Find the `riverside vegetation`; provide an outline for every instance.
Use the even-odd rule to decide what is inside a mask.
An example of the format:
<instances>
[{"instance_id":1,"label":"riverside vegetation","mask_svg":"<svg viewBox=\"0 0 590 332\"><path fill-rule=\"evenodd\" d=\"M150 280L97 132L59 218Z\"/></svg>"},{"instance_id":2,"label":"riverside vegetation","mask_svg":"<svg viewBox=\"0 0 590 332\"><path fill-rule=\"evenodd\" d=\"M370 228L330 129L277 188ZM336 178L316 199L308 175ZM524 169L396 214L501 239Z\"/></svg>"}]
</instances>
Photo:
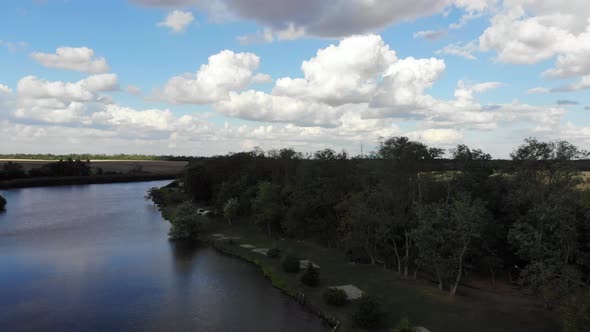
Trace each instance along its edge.
<instances>
[{"instance_id":1,"label":"riverside vegetation","mask_svg":"<svg viewBox=\"0 0 590 332\"><path fill-rule=\"evenodd\" d=\"M88 160L67 158L51 162L34 160L0 160L0 188L12 188L38 186L82 184L141 181L175 178L182 170L185 162L173 161L103 161L92 163Z\"/></svg>"},{"instance_id":2,"label":"riverside vegetation","mask_svg":"<svg viewBox=\"0 0 590 332\"><path fill-rule=\"evenodd\" d=\"M564 141L543 142L530 137L511 154L512 161L497 163L483 151L462 145L452 150L451 160L441 160L444 151L401 137L380 140L378 149L368 156L351 157L328 149L307 156L290 149L237 153L192 161L185 171L183 192L177 188L156 189L150 194L173 225L171 233L194 237L204 230L230 232L260 246L279 247L283 261L290 255L312 259L320 264L319 288L306 288L312 300L322 303L320 294L328 294L327 286L351 282L371 294L334 312L337 318L351 323L342 326L376 328L399 326L399 330L406 330L405 316L436 331L476 330L481 331L519 330L523 328L544 331L556 330L556 315L563 331L584 331L590 323L590 196L576 161L587 158L588 153ZM180 217L182 210L185 199L194 202L205 202L225 215L227 222L205 224L204 219ZM300 277L280 274L286 284L301 285ZM281 263L267 256L262 261L271 267ZM184 231L186 223L199 223L193 231ZM474 292L473 286L487 289Z\"/></svg>"}]
</instances>

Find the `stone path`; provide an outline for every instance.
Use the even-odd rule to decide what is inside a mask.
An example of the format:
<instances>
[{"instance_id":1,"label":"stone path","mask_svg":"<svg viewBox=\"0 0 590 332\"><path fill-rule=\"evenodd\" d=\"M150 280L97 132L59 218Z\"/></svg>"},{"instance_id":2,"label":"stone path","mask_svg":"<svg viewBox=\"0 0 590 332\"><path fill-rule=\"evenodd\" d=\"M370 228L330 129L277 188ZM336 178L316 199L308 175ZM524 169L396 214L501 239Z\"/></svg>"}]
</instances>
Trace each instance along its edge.
<instances>
[{"instance_id":1,"label":"stone path","mask_svg":"<svg viewBox=\"0 0 590 332\"><path fill-rule=\"evenodd\" d=\"M334 288L343 290L346 294L348 299L351 300L355 300L360 298L363 296L364 292L355 286L353 285L344 285L340 286L333 286L330 288Z\"/></svg>"}]
</instances>

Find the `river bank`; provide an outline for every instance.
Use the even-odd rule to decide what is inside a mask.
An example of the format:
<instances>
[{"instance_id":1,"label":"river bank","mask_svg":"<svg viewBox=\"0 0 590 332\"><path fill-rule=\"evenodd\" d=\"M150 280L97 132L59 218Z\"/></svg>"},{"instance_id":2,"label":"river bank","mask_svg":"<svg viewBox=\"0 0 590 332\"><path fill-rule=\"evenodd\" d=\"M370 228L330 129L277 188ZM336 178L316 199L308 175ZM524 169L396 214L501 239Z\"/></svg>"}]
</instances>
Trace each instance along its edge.
<instances>
[{"instance_id":1,"label":"river bank","mask_svg":"<svg viewBox=\"0 0 590 332\"><path fill-rule=\"evenodd\" d=\"M322 247L310 241L303 241L270 237L259 230L246 219L234 220L230 226L223 218L218 217L211 220L206 229L199 236L202 241L211 245L221 251L256 264L275 286L296 299L304 293L306 302L327 319L331 326L340 321L339 331L358 331L353 326L352 317L359 307L357 301L351 301L343 307L334 307L324 304L321 295L322 290L330 286L353 285L367 293L380 298L386 313L384 328L392 328L402 317L407 317L416 325L425 327L434 332L459 331L488 331L492 332L532 330L539 331L555 331L560 329L556 314L545 310L532 301L514 296L491 294L463 287L455 297L450 297L447 292L441 292L428 280L404 280L398 273L379 266L364 264L354 264L348 261L344 253L340 249ZM297 274L287 273L282 270L280 260L271 258L253 251L253 248L278 248L282 251L293 250L300 259L309 259L320 266L320 287L310 287L303 285L300 281L301 272Z\"/></svg>"},{"instance_id":2,"label":"river bank","mask_svg":"<svg viewBox=\"0 0 590 332\"><path fill-rule=\"evenodd\" d=\"M81 176L57 177L46 177L24 178L0 181L0 189L7 189L20 188L53 186L73 185L96 184L117 183L132 182L138 182L160 180L172 180L178 177L174 174L117 174L115 175L103 175Z\"/></svg>"}]
</instances>

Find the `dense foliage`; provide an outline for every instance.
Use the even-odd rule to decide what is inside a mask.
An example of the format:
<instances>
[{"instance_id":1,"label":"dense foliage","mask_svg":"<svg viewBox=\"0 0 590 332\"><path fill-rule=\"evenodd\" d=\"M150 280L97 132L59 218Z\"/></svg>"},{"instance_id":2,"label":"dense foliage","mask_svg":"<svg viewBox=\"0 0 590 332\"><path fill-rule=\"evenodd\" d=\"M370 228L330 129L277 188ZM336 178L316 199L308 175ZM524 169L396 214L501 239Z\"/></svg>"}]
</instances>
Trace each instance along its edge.
<instances>
[{"instance_id":1,"label":"dense foliage","mask_svg":"<svg viewBox=\"0 0 590 332\"><path fill-rule=\"evenodd\" d=\"M382 323L384 318L384 314L381 303L377 298L367 295L363 295L359 300L359 305L357 311L353 315L353 322L355 326L363 328L375 328L380 327Z\"/></svg>"},{"instance_id":2,"label":"dense foliage","mask_svg":"<svg viewBox=\"0 0 590 332\"><path fill-rule=\"evenodd\" d=\"M280 257L281 251L280 249L275 247L276 248L272 248L268 251L267 256L270 258L276 258Z\"/></svg>"},{"instance_id":3,"label":"dense foliage","mask_svg":"<svg viewBox=\"0 0 590 332\"><path fill-rule=\"evenodd\" d=\"M347 303L347 298L346 294L343 290L336 288L331 287L324 289L321 294L323 300L326 304L336 306L342 306Z\"/></svg>"},{"instance_id":4,"label":"dense foliage","mask_svg":"<svg viewBox=\"0 0 590 332\"><path fill-rule=\"evenodd\" d=\"M377 150L368 156L351 158L346 154L327 149L304 155L291 149L238 153L195 160L187 167L185 177L186 188L192 199L208 201L220 210L232 199L228 215L251 221L270 236L312 240L325 246L341 248L355 262L383 265L398 272L404 279L421 277L436 280L440 289L452 295L459 291L460 284L475 277L487 279L492 288L496 282L510 283L535 292L549 308L559 309L566 321L578 321L590 313L582 303L588 299L590 286L590 194L580 172L580 166L587 165L587 153L564 141L545 142L530 138L514 150L509 161L494 161L488 153L461 145L450 151L451 159L441 159L444 151L401 137L380 140Z\"/></svg>"},{"instance_id":5,"label":"dense foliage","mask_svg":"<svg viewBox=\"0 0 590 332\"><path fill-rule=\"evenodd\" d=\"M307 268L306 266L305 272L301 275L301 279L300 279L303 284L309 286L314 287L319 285L319 270L313 266L313 263L309 262Z\"/></svg>"},{"instance_id":6,"label":"dense foliage","mask_svg":"<svg viewBox=\"0 0 590 332\"><path fill-rule=\"evenodd\" d=\"M286 251L281 259L281 265L284 271L290 273L295 273L299 272L300 266L299 258L297 256L293 251L289 250L290 251Z\"/></svg>"},{"instance_id":7,"label":"dense foliage","mask_svg":"<svg viewBox=\"0 0 590 332\"><path fill-rule=\"evenodd\" d=\"M416 332L417 330L418 329L413 326L408 318L402 318L393 330L393 332Z\"/></svg>"},{"instance_id":8,"label":"dense foliage","mask_svg":"<svg viewBox=\"0 0 590 332\"><path fill-rule=\"evenodd\" d=\"M169 233L170 239L187 239L196 238L205 225L205 218L201 216L197 213L197 208L192 203L187 201L174 207L170 214L166 216L172 225Z\"/></svg>"}]
</instances>

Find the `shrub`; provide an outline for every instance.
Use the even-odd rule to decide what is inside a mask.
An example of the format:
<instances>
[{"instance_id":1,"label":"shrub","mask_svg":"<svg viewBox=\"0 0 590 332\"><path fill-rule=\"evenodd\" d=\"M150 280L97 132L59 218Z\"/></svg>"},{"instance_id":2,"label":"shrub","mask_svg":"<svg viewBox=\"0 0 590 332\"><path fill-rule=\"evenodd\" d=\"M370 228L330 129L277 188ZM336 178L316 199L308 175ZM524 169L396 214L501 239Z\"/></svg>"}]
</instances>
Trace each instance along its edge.
<instances>
[{"instance_id":1,"label":"shrub","mask_svg":"<svg viewBox=\"0 0 590 332\"><path fill-rule=\"evenodd\" d=\"M300 266L299 259L293 251L287 251L283 257L282 256L281 264L284 271L290 273L297 273L299 270Z\"/></svg>"},{"instance_id":2,"label":"shrub","mask_svg":"<svg viewBox=\"0 0 590 332\"><path fill-rule=\"evenodd\" d=\"M0 211L4 210L7 202L5 198L1 196L0 197Z\"/></svg>"},{"instance_id":3,"label":"shrub","mask_svg":"<svg viewBox=\"0 0 590 332\"><path fill-rule=\"evenodd\" d=\"M184 202L173 209L171 212L167 213L169 215L169 219L172 225L168 235L173 239L177 239L196 238L201 230L203 229L204 223L203 218L196 213L196 208L189 202Z\"/></svg>"},{"instance_id":4,"label":"shrub","mask_svg":"<svg viewBox=\"0 0 590 332\"><path fill-rule=\"evenodd\" d=\"M376 328L380 326L384 315L381 308L381 303L376 298L366 295L364 295L359 301L359 306L357 312L353 316L353 322L355 326L363 328Z\"/></svg>"},{"instance_id":5,"label":"shrub","mask_svg":"<svg viewBox=\"0 0 590 332\"><path fill-rule=\"evenodd\" d=\"M275 248L270 249L267 254L268 257L273 258L277 258L279 257L281 252L280 249L275 247Z\"/></svg>"},{"instance_id":6,"label":"shrub","mask_svg":"<svg viewBox=\"0 0 590 332\"><path fill-rule=\"evenodd\" d=\"M315 268L311 262L309 262L307 267L304 273L301 277L301 282L306 285L314 287L318 285L319 283L319 270Z\"/></svg>"},{"instance_id":7,"label":"shrub","mask_svg":"<svg viewBox=\"0 0 590 332\"><path fill-rule=\"evenodd\" d=\"M409 320L410 319L403 317L398 323L394 329L393 332L416 332L417 330L415 327L414 328Z\"/></svg>"},{"instance_id":8,"label":"shrub","mask_svg":"<svg viewBox=\"0 0 590 332\"><path fill-rule=\"evenodd\" d=\"M343 290L336 288L331 287L323 290L321 294L323 300L326 304L336 306L342 306L347 303L347 298L346 294Z\"/></svg>"}]
</instances>

